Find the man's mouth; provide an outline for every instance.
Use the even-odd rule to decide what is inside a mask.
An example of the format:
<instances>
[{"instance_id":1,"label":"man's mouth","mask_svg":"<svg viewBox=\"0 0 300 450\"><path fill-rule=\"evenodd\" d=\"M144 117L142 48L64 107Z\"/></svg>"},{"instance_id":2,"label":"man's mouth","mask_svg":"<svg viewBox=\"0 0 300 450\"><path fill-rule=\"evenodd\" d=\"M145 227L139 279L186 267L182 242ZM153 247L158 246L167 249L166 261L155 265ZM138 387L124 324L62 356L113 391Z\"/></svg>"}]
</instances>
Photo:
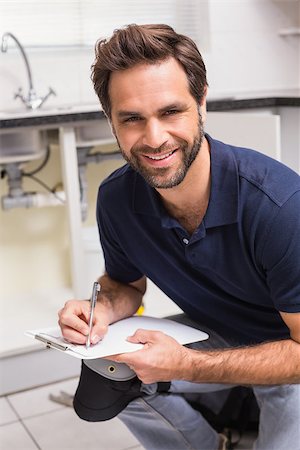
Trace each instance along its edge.
<instances>
[{"instance_id":1,"label":"man's mouth","mask_svg":"<svg viewBox=\"0 0 300 450\"><path fill-rule=\"evenodd\" d=\"M177 149L175 149L171 151L162 155L142 155L152 160L157 161L158 161L166 159L172 155Z\"/></svg>"}]
</instances>

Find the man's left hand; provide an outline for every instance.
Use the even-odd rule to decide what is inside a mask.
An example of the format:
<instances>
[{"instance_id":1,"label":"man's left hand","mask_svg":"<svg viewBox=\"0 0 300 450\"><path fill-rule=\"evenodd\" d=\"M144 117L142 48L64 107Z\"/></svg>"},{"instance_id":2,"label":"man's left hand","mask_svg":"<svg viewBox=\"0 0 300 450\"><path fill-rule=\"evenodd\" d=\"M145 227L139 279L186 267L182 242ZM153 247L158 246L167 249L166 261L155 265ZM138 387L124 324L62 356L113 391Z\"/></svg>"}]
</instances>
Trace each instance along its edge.
<instances>
[{"instance_id":1,"label":"man's left hand","mask_svg":"<svg viewBox=\"0 0 300 450\"><path fill-rule=\"evenodd\" d=\"M107 357L107 359L127 364L136 373L138 377L143 383L148 384L160 381L169 381L173 379L182 379L185 365L189 364L189 350L181 345L174 339L161 332L138 329L133 336L127 338L128 341L134 343L140 343L144 344L143 349L133 352L120 354Z\"/></svg>"}]
</instances>

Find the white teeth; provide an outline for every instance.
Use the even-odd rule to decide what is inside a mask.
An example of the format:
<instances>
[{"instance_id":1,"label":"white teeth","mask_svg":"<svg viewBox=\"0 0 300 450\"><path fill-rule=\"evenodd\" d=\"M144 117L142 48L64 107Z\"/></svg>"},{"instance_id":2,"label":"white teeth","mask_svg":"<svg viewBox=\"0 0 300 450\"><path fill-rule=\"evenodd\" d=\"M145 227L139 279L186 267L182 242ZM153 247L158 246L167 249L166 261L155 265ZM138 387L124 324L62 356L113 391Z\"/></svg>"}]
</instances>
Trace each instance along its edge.
<instances>
[{"instance_id":1,"label":"white teeth","mask_svg":"<svg viewBox=\"0 0 300 450\"><path fill-rule=\"evenodd\" d=\"M169 152L168 154L166 154L159 156L153 156L147 155L147 157L153 160L161 160L166 158L170 156L174 151Z\"/></svg>"}]
</instances>

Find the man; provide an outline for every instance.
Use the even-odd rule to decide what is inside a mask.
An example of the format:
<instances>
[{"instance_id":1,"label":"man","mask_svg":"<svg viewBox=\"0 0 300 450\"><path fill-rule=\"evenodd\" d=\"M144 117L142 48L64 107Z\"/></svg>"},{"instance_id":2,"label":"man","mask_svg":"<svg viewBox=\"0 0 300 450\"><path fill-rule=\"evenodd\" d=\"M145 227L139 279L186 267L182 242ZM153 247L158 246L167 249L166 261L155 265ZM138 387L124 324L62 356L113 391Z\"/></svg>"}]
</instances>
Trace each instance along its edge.
<instances>
[{"instance_id":1,"label":"man","mask_svg":"<svg viewBox=\"0 0 300 450\"><path fill-rule=\"evenodd\" d=\"M145 278L149 277L203 329L208 330L211 338L194 349L181 346L173 339L159 332L139 330L129 340L145 344L143 350L115 356L114 360L128 364L142 381L144 397L133 401L119 416L147 449L214 449L225 448L223 441L198 412L194 411L181 394L226 388L230 385L252 385L261 410L259 435L255 445L256 450L300 450L300 315L300 180L298 175L279 163L256 152L223 144L204 134L207 84L205 66L194 42L165 25L132 25L115 32L109 41L98 42L92 81L127 164L102 183L98 194L97 214L100 236L105 257L106 273L100 279L102 288L95 311L92 342L97 343L105 334L109 324L134 314L140 305L146 288ZM59 313L59 322L66 340L84 344L88 331L89 302L72 300ZM155 382L174 380L168 395L157 393Z\"/></svg>"}]
</instances>

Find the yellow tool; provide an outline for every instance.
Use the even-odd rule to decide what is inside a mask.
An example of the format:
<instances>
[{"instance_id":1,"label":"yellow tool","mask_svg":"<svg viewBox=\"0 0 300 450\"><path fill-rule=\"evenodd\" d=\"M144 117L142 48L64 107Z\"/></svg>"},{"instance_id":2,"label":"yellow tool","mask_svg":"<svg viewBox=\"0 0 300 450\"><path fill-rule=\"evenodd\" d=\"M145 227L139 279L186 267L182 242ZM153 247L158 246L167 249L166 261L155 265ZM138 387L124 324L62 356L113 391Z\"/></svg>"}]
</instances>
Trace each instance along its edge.
<instances>
[{"instance_id":1,"label":"yellow tool","mask_svg":"<svg viewBox=\"0 0 300 450\"><path fill-rule=\"evenodd\" d=\"M145 308L145 306L143 302L142 303L138 310L137 311L137 315L139 316L143 315Z\"/></svg>"}]
</instances>

